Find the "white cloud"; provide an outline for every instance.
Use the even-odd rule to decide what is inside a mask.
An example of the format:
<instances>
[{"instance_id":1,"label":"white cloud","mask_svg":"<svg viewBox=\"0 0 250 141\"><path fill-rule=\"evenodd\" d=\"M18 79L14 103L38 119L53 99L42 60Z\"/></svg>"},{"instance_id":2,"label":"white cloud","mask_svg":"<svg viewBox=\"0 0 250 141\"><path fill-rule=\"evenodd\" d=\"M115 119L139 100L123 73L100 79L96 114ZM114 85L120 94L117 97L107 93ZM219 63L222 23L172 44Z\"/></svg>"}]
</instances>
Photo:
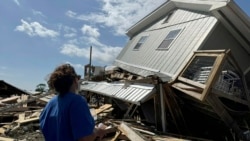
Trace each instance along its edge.
<instances>
[{"instance_id":1,"label":"white cloud","mask_svg":"<svg viewBox=\"0 0 250 141\"><path fill-rule=\"evenodd\" d=\"M19 6L20 6L20 4L18 0L14 0L15 3Z\"/></svg>"},{"instance_id":2,"label":"white cloud","mask_svg":"<svg viewBox=\"0 0 250 141\"><path fill-rule=\"evenodd\" d=\"M75 17L77 14L74 12L69 10L69 11L66 12L66 15L70 17Z\"/></svg>"},{"instance_id":3,"label":"white cloud","mask_svg":"<svg viewBox=\"0 0 250 141\"><path fill-rule=\"evenodd\" d=\"M63 54L71 56L83 57L88 58L89 53L88 53L89 51L88 50L84 48L80 48L76 45L72 44L64 44L63 47L62 47L60 52Z\"/></svg>"},{"instance_id":4,"label":"white cloud","mask_svg":"<svg viewBox=\"0 0 250 141\"><path fill-rule=\"evenodd\" d=\"M85 14L79 15L76 13L72 11L67 11L66 15L72 18L74 18L86 21L93 23L97 23L105 25L104 26L113 28L114 30L113 32L117 35L124 35L127 29L149 13L160 5L167 0L124 0L120 1L114 0L102 0L102 6L101 11L103 12L97 13L92 13L87 15Z\"/></svg>"},{"instance_id":5,"label":"white cloud","mask_svg":"<svg viewBox=\"0 0 250 141\"><path fill-rule=\"evenodd\" d=\"M67 62L64 63L69 64L72 66L76 69L84 70L84 65L80 64L75 64L67 61Z\"/></svg>"},{"instance_id":6,"label":"white cloud","mask_svg":"<svg viewBox=\"0 0 250 141\"><path fill-rule=\"evenodd\" d=\"M32 9L32 11L33 15L37 16L46 17L41 11L39 11Z\"/></svg>"},{"instance_id":7,"label":"white cloud","mask_svg":"<svg viewBox=\"0 0 250 141\"><path fill-rule=\"evenodd\" d=\"M123 48L119 47L113 47L107 46L99 47L93 46L92 49L92 60L104 64L111 64L112 62L121 50ZM72 44L64 44L60 51L61 53L69 56L73 56L82 57L88 59L89 59L90 55L90 47L82 48L81 48L76 45Z\"/></svg>"},{"instance_id":8,"label":"white cloud","mask_svg":"<svg viewBox=\"0 0 250 141\"><path fill-rule=\"evenodd\" d=\"M68 43L64 44L62 47L60 52L63 54L70 56L82 57L88 59L89 59L90 45L93 47L92 50L92 60L95 61L96 61L102 64L111 64L112 62L119 53L121 51L122 47L114 47L103 44L98 40L98 38L100 35L97 28L92 27L88 25L83 25L81 29L81 31L85 35L77 39L69 40ZM83 46L83 45L85 46L81 48L78 46Z\"/></svg>"},{"instance_id":9,"label":"white cloud","mask_svg":"<svg viewBox=\"0 0 250 141\"><path fill-rule=\"evenodd\" d=\"M66 38L72 38L77 36L77 30L75 28L63 25L64 24L59 24L58 26L60 31L62 31L64 35L62 35Z\"/></svg>"},{"instance_id":10,"label":"white cloud","mask_svg":"<svg viewBox=\"0 0 250 141\"><path fill-rule=\"evenodd\" d=\"M29 35L30 36L48 37L55 37L59 35L59 33L53 30L48 29L40 24L41 23L35 22L28 23L27 21L26 21L22 19L21 20L22 24L18 26L17 26L15 30L18 31L23 32Z\"/></svg>"},{"instance_id":11,"label":"white cloud","mask_svg":"<svg viewBox=\"0 0 250 141\"><path fill-rule=\"evenodd\" d=\"M125 35L125 31L131 26L156 8L167 0L158 0L154 1L150 0L125 0L121 1L113 0L100 0L101 5L101 11L97 13L98 12L87 14L78 14L70 10L65 13L68 17L80 20L91 23L91 25L95 25L95 27L92 26L84 24L81 29L84 36L69 41L62 46L60 52L63 54L74 57L81 57L89 59L90 45L92 46L92 60L97 61L102 64L112 64L115 59L120 52L123 47L119 47L109 46L104 44L99 41L99 36L101 36L98 28L95 28L98 27L108 28L106 27L112 28L115 35Z\"/></svg>"},{"instance_id":12,"label":"white cloud","mask_svg":"<svg viewBox=\"0 0 250 141\"><path fill-rule=\"evenodd\" d=\"M90 36L96 38L98 38L100 35L99 31L98 33L98 28L94 28L88 25L83 25L83 28L82 26L81 30L84 35Z\"/></svg>"},{"instance_id":13,"label":"white cloud","mask_svg":"<svg viewBox=\"0 0 250 141\"><path fill-rule=\"evenodd\" d=\"M76 36L78 34L74 33L68 33L63 35L65 36L63 37L67 38L71 38Z\"/></svg>"},{"instance_id":14,"label":"white cloud","mask_svg":"<svg viewBox=\"0 0 250 141\"><path fill-rule=\"evenodd\" d=\"M79 41L76 39L71 39L73 40L69 40L68 43L71 44L79 44Z\"/></svg>"}]
</instances>

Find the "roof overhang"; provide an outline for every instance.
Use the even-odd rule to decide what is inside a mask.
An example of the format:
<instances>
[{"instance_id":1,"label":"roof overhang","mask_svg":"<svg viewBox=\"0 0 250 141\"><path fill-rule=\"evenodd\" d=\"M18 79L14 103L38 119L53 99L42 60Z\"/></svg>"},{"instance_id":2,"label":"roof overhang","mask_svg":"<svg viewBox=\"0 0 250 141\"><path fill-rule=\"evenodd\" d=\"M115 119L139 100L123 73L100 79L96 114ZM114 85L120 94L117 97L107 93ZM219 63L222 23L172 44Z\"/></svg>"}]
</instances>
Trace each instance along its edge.
<instances>
[{"instance_id":1,"label":"roof overhang","mask_svg":"<svg viewBox=\"0 0 250 141\"><path fill-rule=\"evenodd\" d=\"M231 1L228 5L217 10L211 11L212 14L223 24L242 45L245 50L250 54L250 37L249 39L250 33L250 19L248 15L247 16L245 12L233 1Z\"/></svg>"},{"instance_id":2,"label":"roof overhang","mask_svg":"<svg viewBox=\"0 0 250 141\"><path fill-rule=\"evenodd\" d=\"M128 30L127 35L130 37L134 37L132 36L138 33L147 26L152 24L152 22L156 21L162 17L164 16L170 11L176 8L181 9L185 9L201 11L208 12L222 7L226 6L229 1L230 0L211 1L213 0L208 1L200 0L168 0L160 6L155 10L149 14L139 21L134 25L130 28Z\"/></svg>"},{"instance_id":3,"label":"roof overhang","mask_svg":"<svg viewBox=\"0 0 250 141\"><path fill-rule=\"evenodd\" d=\"M174 9L185 9L189 10L198 11L208 12L215 16L218 20L222 22L225 26L232 34L236 36L236 37L246 50L249 54L250 52L250 19L248 15L232 0L168 0L152 12L139 21L130 28L128 29L127 34L130 38L136 35L163 17L170 11Z\"/></svg>"},{"instance_id":4,"label":"roof overhang","mask_svg":"<svg viewBox=\"0 0 250 141\"><path fill-rule=\"evenodd\" d=\"M177 8L183 9L187 9L201 11L207 12L218 9L219 8L226 6L230 1L231 0L171 0Z\"/></svg>"},{"instance_id":5,"label":"roof overhang","mask_svg":"<svg viewBox=\"0 0 250 141\"><path fill-rule=\"evenodd\" d=\"M154 85L148 84L137 84L121 83L117 83L97 82L89 81L85 81L80 84L80 90L87 91L88 91L105 96L114 98L131 103L138 105L148 100L155 92Z\"/></svg>"}]
</instances>

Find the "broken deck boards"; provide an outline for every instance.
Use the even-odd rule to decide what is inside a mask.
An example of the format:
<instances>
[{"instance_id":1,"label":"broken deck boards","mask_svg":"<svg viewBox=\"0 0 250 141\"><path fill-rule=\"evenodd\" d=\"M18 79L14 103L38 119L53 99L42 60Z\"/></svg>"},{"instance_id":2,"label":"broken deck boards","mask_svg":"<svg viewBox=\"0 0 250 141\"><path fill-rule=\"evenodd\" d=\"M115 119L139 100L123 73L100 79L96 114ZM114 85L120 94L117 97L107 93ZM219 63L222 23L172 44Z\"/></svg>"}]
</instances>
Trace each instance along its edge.
<instances>
[{"instance_id":1,"label":"broken deck boards","mask_svg":"<svg viewBox=\"0 0 250 141\"><path fill-rule=\"evenodd\" d=\"M104 111L112 107L112 105L110 104L105 104L99 107L99 108L94 110L94 112L92 112L92 116L95 116Z\"/></svg>"},{"instance_id":2,"label":"broken deck boards","mask_svg":"<svg viewBox=\"0 0 250 141\"><path fill-rule=\"evenodd\" d=\"M124 133L130 140L135 141L145 141L145 139L137 133L127 125L123 122L118 126L118 129Z\"/></svg>"},{"instance_id":3,"label":"broken deck boards","mask_svg":"<svg viewBox=\"0 0 250 141\"><path fill-rule=\"evenodd\" d=\"M0 141L16 141L16 139L9 138L5 137L0 137Z\"/></svg>"}]
</instances>

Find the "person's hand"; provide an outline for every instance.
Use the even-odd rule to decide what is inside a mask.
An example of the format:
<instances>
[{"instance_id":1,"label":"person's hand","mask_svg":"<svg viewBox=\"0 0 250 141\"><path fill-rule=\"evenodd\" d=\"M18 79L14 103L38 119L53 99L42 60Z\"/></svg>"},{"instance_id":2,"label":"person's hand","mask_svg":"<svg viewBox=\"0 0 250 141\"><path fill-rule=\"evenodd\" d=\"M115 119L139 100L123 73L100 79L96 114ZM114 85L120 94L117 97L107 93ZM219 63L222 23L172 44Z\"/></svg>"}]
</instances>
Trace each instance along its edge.
<instances>
[{"instance_id":1,"label":"person's hand","mask_svg":"<svg viewBox=\"0 0 250 141\"><path fill-rule=\"evenodd\" d=\"M98 127L97 128L96 126L95 131L96 136L100 138L101 140L106 134L106 133L105 129Z\"/></svg>"}]
</instances>

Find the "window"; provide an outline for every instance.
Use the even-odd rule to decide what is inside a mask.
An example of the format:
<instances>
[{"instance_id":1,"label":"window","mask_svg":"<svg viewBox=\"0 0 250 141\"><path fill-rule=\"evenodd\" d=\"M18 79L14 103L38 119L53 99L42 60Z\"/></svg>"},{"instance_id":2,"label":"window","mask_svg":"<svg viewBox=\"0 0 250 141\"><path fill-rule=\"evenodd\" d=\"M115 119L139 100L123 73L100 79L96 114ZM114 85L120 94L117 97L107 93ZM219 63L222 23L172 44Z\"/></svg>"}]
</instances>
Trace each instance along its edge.
<instances>
[{"instance_id":1,"label":"window","mask_svg":"<svg viewBox=\"0 0 250 141\"><path fill-rule=\"evenodd\" d=\"M224 50L220 51L200 50L202 51L197 51L187 64L178 77L177 81L171 86L181 91L190 96L202 101L205 99L208 94L215 94L219 97L223 104L227 105L229 108L233 102L235 104L242 100L247 100L247 97L244 84L244 80L242 76L242 72L240 70L237 66L229 52ZM240 104L234 107L242 108L241 101ZM230 99L232 102L229 102Z\"/></svg>"},{"instance_id":2,"label":"window","mask_svg":"<svg viewBox=\"0 0 250 141\"><path fill-rule=\"evenodd\" d=\"M139 49L146 40L148 36L142 36L138 42L135 46L134 49Z\"/></svg>"},{"instance_id":3,"label":"window","mask_svg":"<svg viewBox=\"0 0 250 141\"><path fill-rule=\"evenodd\" d=\"M171 11L165 18L164 22L163 21L163 25L165 23L168 23L169 20L172 16L174 12L175 11Z\"/></svg>"},{"instance_id":4,"label":"window","mask_svg":"<svg viewBox=\"0 0 250 141\"><path fill-rule=\"evenodd\" d=\"M177 35L180 33L181 29L176 29L178 30L173 30L169 32L165 39L163 41L158 48L159 49L169 49L170 44L172 43L175 38L176 40Z\"/></svg>"},{"instance_id":5,"label":"window","mask_svg":"<svg viewBox=\"0 0 250 141\"><path fill-rule=\"evenodd\" d=\"M183 72L182 77L198 82L202 84L205 84L209 76L213 66L216 59L216 56L196 56L192 61L185 71Z\"/></svg>"}]
</instances>

